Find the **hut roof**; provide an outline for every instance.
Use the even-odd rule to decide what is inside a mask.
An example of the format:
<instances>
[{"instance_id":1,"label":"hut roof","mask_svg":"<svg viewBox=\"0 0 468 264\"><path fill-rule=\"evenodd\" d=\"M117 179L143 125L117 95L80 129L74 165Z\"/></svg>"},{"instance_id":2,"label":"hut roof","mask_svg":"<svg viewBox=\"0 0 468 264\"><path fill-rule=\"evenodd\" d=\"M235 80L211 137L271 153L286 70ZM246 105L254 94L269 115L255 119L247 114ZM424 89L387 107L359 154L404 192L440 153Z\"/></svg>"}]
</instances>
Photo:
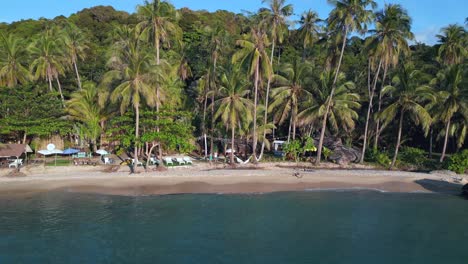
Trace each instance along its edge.
<instances>
[{"instance_id":1,"label":"hut roof","mask_svg":"<svg viewBox=\"0 0 468 264\"><path fill-rule=\"evenodd\" d=\"M32 152L32 149L26 144L4 144L0 145L0 158L9 157L20 157L23 153L28 152Z\"/></svg>"}]
</instances>

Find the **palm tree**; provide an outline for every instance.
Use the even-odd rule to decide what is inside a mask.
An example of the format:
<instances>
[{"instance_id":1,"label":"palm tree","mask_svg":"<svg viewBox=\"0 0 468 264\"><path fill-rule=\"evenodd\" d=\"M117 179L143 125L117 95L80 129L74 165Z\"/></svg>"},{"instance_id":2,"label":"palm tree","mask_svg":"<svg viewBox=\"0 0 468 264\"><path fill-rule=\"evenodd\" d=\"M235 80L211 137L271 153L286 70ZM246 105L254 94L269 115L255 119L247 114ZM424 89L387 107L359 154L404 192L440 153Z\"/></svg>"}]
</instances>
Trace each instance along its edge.
<instances>
[{"instance_id":1,"label":"palm tree","mask_svg":"<svg viewBox=\"0 0 468 264\"><path fill-rule=\"evenodd\" d=\"M130 40L128 46L124 49L116 49L116 55L114 59L113 69L106 73L103 78L103 85L108 86L118 83L111 94L110 98L112 102L120 101L120 110L122 114L126 112L127 108L130 104L133 106L135 117L135 138L134 157L137 162L138 158L139 123L140 113L140 108L145 101L148 106L157 106L159 104L154 83L155 77L161 75L158 71L161 66L154 65L154 56L146 49L141 45L139 41ZM134 29L134 38L139 39L140 35L138 30Z\"/></svg>"},{"instance_id":2,"label":"palm tree","mask_svg":"<svg viewBox=\"0 0 468 264\"><path fill-rule=\"evenodd\" d=\"M335 89L339 74L345 47L346 47L346 41L348 34L355 31L362 34L367 30L367 24L371 21L373 14L371 10L366 9L369 5L373 8L375 8L376 4L373 0L328 0L329 3L336 7L332 10L328 19L329 27L335 30L338 37L343 39L340 55L337 66L335 70L335 74L327 104L323 117L317 155L316 163L319 164L321 159L321 154L328 116L335 91Z\"/></svg>"},{"instance_id":3,"label":"palm tree","mask_svg":"<svg viewBox=\"0 0 468 264\"><path fill-rule=\"evenodd\" d=\"M243 79L238 72L235 71L221 76L221 85L219 91L220 98L212 103L218 107L214 117L217 119L220 118L225 125L227 130L231 129L231 149L234 150L235 142L235 133L236 127L240 127L242 123L250 122L252 119L252 109L254 106L251 100L246 98L250 91L248 89L248 83L243 81ZM232 165L234 163L234 151L231 151L230 160Z\"/></svg>"},{"instance_id":4,"label":"palm tree","mask_svg":"<svg viewBox=\"0 0 468 264\"><path fill-rule=\"evenodd\" d=\"M99 103L101 95L95 84L91 82L84 82L84 89L83 89L72 94L70 100L66 102L67 111L73 119L82 123L82 130L90 140L95 152L97 148L96 142L99 136L102 135L104 121L107 117L104 111L106 109Z\"/></svg>"},{"instance_id":5,"label":"palm tree","mask_svg":"<svg viewBox=\"0 0 468 264\"><path fill-rule=\"evenodd\" d=\"M28 55L22 41L18 38L11 34L7 36L0 32L0 85L4 85L8 87L14 87L19 84L24 84L28 82L31 78L30 73L26 66L26 61Z\"/></svg>"},{"instance_id":6,"label":"palm tree","mask_svg":"<svg viewBox=\"0 0 468 264\"><path fill-rule=\"evenodd\" d=\"M273 61L276 43L281 44L284 38L288 32L288 17L293 14L293 6L290 4L285 4L286 0L262 0L262 3L268 3L270 9L261 9L261 15L263 19L262 23L269 32L271 40L272 45L270 59L270 64L273 68ZM266 92L265 99L265 108L268 109L269 100L270 94L271 80L271 76L272 75L268 76ZM265 140L262 140L261 151L259 159L263 156L265 145ZM268 111L264 111L264 125L268 124ZM263 129L263 138L267 137L266 136L267 129Z\"/></svg>"},{"instance_id":7,"label":"palm tree","mask_svg":"<svg viewBox=\"0 0 468 264\"><path fill-rule=\"evenodd\" d=\"M306 57L306 49L312 45L317 40L319 31L319 26L316 24L321 21L318 16L319 15L315 11L309 10L303 14L299 22L300 26L298 29L300 35L303 43L303 49L302 60L304 61Z\"/></svg>"},{"instance_id":8,"label":"palm tree","mask_svg":"<svg viewBox=\"0 0 468 264\"><path fill-rule=\"evenodd\" d=\"M441 44L439 51L439 58L444 64L449 65L459 64L463 62L467 55L468 36L466 30L461 26L454 24L452 24L442 29L442 35L437 35Z\"/></svg>"},{"instance_id":9,"label":"palm tree","mask_svg":"<svg viewBox=\"0 0 468 264\"><path fill-rule=\"evenodd\" d=\"M384 121L384 126L397 119L399 122L397 139L394 156L391 164L390 169L395 165L397 158L400 145L403 126L403 122L405 115L409 115L415 124L421 124L426 134L432 121L431 117L426 109L422 104L426 100L433 99L433 93L429 86L419 85L418 81L420 80L420 71L411 69L409 66L403 66L398 72L397 76L394 77L391 85L384 87L382 94L390 94L394 101L389 105L379 114L379 118Z\"/></svg>"},{"instance_id":10,"label":"palm tree","mask_svg":"<svg viewBox=\"0 0 468 264\"><path fill-rule=\"evenodd\" d=\"M160 65L160 48L161 44L165 44L169 45L169 37L174 34L177 38L180 34L180 30L176 22L177 13L173 5L167 2L158 0L154 0L151 2L145 1L145 4L137 7L137 14L144 20L138 25L146 30L144 33L148 38L154 47L156 52L156 63Z\"/></svg>"},{"instance_id":11,"label":"palm tree","mask_svg":"<svg viewBox=\"0 0 468 264\"><path fill-rule=\"evenodd\" d=\"M64 101L64 97L62 92L61 85L59 80L59 76L64 74L65 70L63 52L63 48L58 41L58 39L54 39L49 30L47 32L39 36L29 47L33 61L30 66L33 73L35 79L45 79L48 83L50 92L53 92L53 88L52 83L55 79L57 82L58 88L62 101Z\"/></svg>"},{"instance_id":12,"label":"palm tree","mask_svg":"<svg viewBox=\"0 0 468 264\"><path fill-rule=\"evenodd\" d=\"M384 9L376 13L375 30L370 31L373 35L370 37L368 45L371 50L375 53L376 60L379 60L377 71L369 97L369 103L365 127L363 148L362 150L360 163L363 163L367 144L367 136L370 117L373 104L373 99L381 68L383 67L382 87L384 85L387 73L390 66L396 67L399 60L400 54L409 54L408 40L414 39L414 35L411 32L411 19L405 9L403 9L401 5L395 4L386 4ZM379 121L377 120L376 142L374 147L377 147L380 127ZM380 93L379 96L378 111L381 111L381 105L382 97Z\"/></svg>"},{"instance_id":13,"label":"palm tree","mask_svg":"<svg viewBox=\"0 0 468 264\"><path fill-rule=\"evenodd\" d=\"M281 124L290 116L290 133L292 131L292 139L294 140L296 136L297 116L298 115L299 101L301 100L305 101L313 95L305 88L310 82L311 65L308 63L303 63L296 59L293 64L285 64L281 69L278 75L274 75L275 82L278 86L272 90L273 101L268 110L271 111L280 107L280 111L275 111L274 122ZM288 140L290 134L288 132Z\"/></svg>"},{"instance_id":14,"label":"palm tree","mask_svg":"<svg viewBox=\"0 0 468 264\"><path fill-rule=\"evenodd\" d=\"M257 160L256 153L256 148L258 137L256 130L257 128L257 117L258 95L259 86L263 76L270 77L272 69L268 54L266 49L269 45L267 34L259 29L252 29L250 34L248 35L248 39L237 40L236 44L242 48L233 55L232 59L232 63L247 64L249 76L253 76L254 82L254 98L253 121L253 128L252 130L253 146L252 145L254 160Z\"/></svg>"},{"instance_id":15,"label":"palm tree","mask_svg":"<svg viewBox=\"0 0 468 264\"><path fill-rule=\"evenodd\" d=\"M446 69L441 71L432 82L438 89L438 98L437 103L435 106L434 113L436 113L434 118L444 123L445 127L445 132L444 143L441 157L440 158L440 162L444 161L448 139L453 117L458 113L468 117L468 88L462 84L464 73L461 65L453 65Z\"/></svg>"},{"instance_id":16,"label":"palm tree","mask_svg":"<svg viewBox=\"0 0 468 264\"><path fill-rule=\"evenodd\" d=\"M350 132L355 128L355 120L357 120L359 116L357 112L361 106L359 102L360 98L358 94L351 91L356 87L354 83L350 81L346 81L345 75L342 72L338 77L335 90L335 95L332 99L330 104L329 113L327 116L327 120L331 130L337 134L342 128L346 134ZM319 82L315 85L311 86L311 92L313 100L308 101L303 111L299 113L298 118L301 125L318 125L320 121L324 118L326 109L329 101L329 95L332 89L334 80L334 73L331 71L325 71L320 76Z\"/></svg>"},{"instance_id":17,"label":"palm tree","mask_svg":"<svg viewBox=\"0 0 468 264\"><path fill-rule=\"evenodd\" d=\"M86 56L85 50L88 49L86 36L84 34L80 29L70 22L65 28L63 33L64 33L63 37L66 51L67 52L69 61L74 69L76 75L78 86L80 90L82 89L81 80L78 69L78 60L84 60Z\"/></svg>"}]
</instances>

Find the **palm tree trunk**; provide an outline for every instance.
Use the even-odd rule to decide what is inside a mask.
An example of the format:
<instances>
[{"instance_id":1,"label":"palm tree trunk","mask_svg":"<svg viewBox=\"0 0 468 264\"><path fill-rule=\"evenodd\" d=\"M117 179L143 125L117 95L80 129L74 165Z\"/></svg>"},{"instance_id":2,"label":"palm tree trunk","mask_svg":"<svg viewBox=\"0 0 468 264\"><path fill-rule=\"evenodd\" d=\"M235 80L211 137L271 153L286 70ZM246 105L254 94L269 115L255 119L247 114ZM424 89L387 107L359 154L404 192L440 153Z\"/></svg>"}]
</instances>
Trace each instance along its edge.
<instances>
[{"instance_id":1,"label":"palm tree trunk","mask_svg":"<svg viewBox=\"0 0 468 264\"><path fill-rule=\"evenodd\" d=\"M158 66L160 63L160 44L159 37L157 37L155 38L156 54L156 62Z\"/></svg>"},{"instance_id":2,"label":"palm tree trunk","mask_svg":"<svg viewBox=\"0 0 468 264\"><path fill-rule=\"evenodd\" d=\"M267 84L266 96L265 101L265 106L264 121L264 125L265 127L268 122L268 111L269 99L269 95L271 84L271 76L269 76ZM266 133L266 129L264 128L263 134L263 138L264 140L262 142L260 155L258 160L262 160L261 159L263 156L265 145ZM273 60L275 45L275 41L273 41L272 48L272 49L270 60L270 64L272 68L273 66Z\"/></svg>"},{"instance_id":3,"label":"palm tree trunk","mask_svg":"<svg viewBox=\"0 0 468 264\"><path fill-rule=\"evenodd\" d=\"M73 63L77 79L78 85L80 90L82 90L81 80L80 77L76 61L73 62Z\"/></svg>"},{"instance_id":4,"label":"palm tree trunk","mask_svg":"<svg viewBox=\"0 0 468 264\"><path fill-rule=\"evenodd\" d=\"M258 94L259 74L259 63L257 63L255 73L255 85L254 83L255 88L254 97L254 104L253 123L253 143L252 150L255 163L257 161L256 152L256 147L258 139L257 138L257 130L256 132L257 124L257 112Z\"/></svg>"},{"instance_id":5,"label":"palm tree trunk","mask_svg":"<svg viewBox=\"0 0 468 264\"><path fill-rule=\"evenodd\" d=\"M292 122L292 117L291 115L289 123L288 132L287 142L289 143L291 138Z\"/></svg>"},{"instance_id":6,"label":"palm tree trunk","mask_svg":"<svg viewBox=\"0 0 468 264\"><path fill-rule=\"evenodd\" d=\"M321 155L323 144L326 127L328 115L329 113L331 102L332 101L336 86L336 82L337 82L344 52L345 47L346 45L348 30L348 26L346 26L345 31L343 42L342 46L339 60L338 65L336 70L331 92L329 97L328 97L326 110L323 118L321 131L317 153L316 164L320 164L321 159Z\"/></svg>"},{"instance_id":7,"label":"palm tree trunk","mask_svg":"<svg viewBox=\"0 0 468 264\"><path fill-rule=\"evenodd\" d=\"M402 128L403 124L404 111L402 110L400 115L399 128L398 133L397 142L394 155L392 162L390 166L390 168L391 170L394 166L396 162L400 145L401 141Z\"/></svg>"},{"instance_id":8,"label":"palm tree trunk","mask_svg":"<svg viewBox=\"0 0 468 264\"><path fill-rule=\"evenodd\" d=\"M444 142L442 153L440 158L440 162L444 162L443 161L445 157L446 150L448 141L450 126L451 122L450 119L449 119L446 125L445 137Z\"/></svg>"},{"instance_id":9,"label":"palm tree trunk","mask_svg":"<svg viewBox=\"0 0 468 264\"><path fill-rule=\"evenodd\" d=\"M232 130L231 133L231 150L230 161L231 165L234 165L234 151L235 147L234 149L235 139L235 126L232 126L231 129Z\"/></svg>"},{"instance_id":10,"label":"palm tree trunk","mask_svg":"<svg viewBox=\"0 0 468 264\"><path fill-rule=\"evenodd\" d=\"M293 109L291 115L292 113L292 139L295 140L296 136L296 115L297 109L296 109L297 107L295 103L293 103Z\"/></svg>"},{"instance_id":11,"label":"palm tree trunk","mask_svg":"<svg viewBox=\"0 0 468 264\"><path fill-rule=\"evenodd\" d=\"M207 148L206 131L206 120L207 102L207 94L205 90L204 101L203 118L203 126L204 142L205 146L204 151L205 149L204 157L205 155L205 161L207 157Z\"/></svg>"},{"instance_id":12,"label":"palm tree trunk","mask_svg":"<svg viewBox=\"0 0 468 264\"><path fill-rule=\"evenodd\" d=\"M432 158L433 146L433 128L431 127L430 131L430 135L429 150L429 158Z\"/></svg>"},{"instance_id":13,"label":"palm tree trunk","mask_svg":"<svg viewBox=\"0 0 468 264\"><path fill-rule=\"evenodd\" d=\"M62 102L64 102L64 97L62 91L60 82L58 76L56 79L58 86L59 91L61 98Z\"/></svg>"},{"instance_id":14,"label":"palm tree trunk","mask_svg":"<svg viewBox=\"0 0 468 264\"><path fill-rule=\"evenodd\" d=\"M138 160L138 149L137 144L139 136L139 107L137 104L135 107L135 135L134 154L134 159L135 161L133 165L134 167L134 172L138 171L137 170Z\"/></svg>"},{"instance_id":15,"label":"palm tree trunk","mask_svg":"<svg viewBox=\"0 0 468 264\"><path fill-rule=\"evenodd\" d=\"M53 92L52 81L52 76L48 75L47 80L48 78L49 88L50 92Z\"/></svg>"},{"instance_id":16,"label":"palm tree trunk","mask_svg":"<svg viewBox=\"0 0 468 264\"><path fill-rule=\"evenodd\" d=\"M379 94L378 108L377 113L380 113L382 105L382 91L384 86L387 73L388 69L388 66L386 65L384 66L384 70L381 87ZM377 150L378 148L378 144L380 133L382 132L380 126L380 119L377 119L376 124L376 132L374 142L374 150Z\"/></svg>"},{"instance_id":17,"label":"palm tree trunk","mask_svg":"<svg viewBox=\"0 0 468 264\"><path fill-rule=\"evenodd\" d=\"M213 157L214 151L214 136L215 126L214 109L214 93L212 93L211 100L211 129L210 146L210 157ZM210 161L211 163L211 158Z\"/></svg>"},{"instance_id":18,"label":"palm tree trunk","mask_svg":"<svg viewBox=\"0 0 468 264\"><path fill-rule=\"evenodd\" d=\"M157 86L156 89L156 94L157 100L156 104L157 120L159 120L159 115L160 105L159 107L160 101L160 95L159 86ZM158 149L159 157L162 161L162 149L161 142L158 142ZM160 132L160 130L159 126L156 126L157 133L158 132Z\"/></svg>"},{"instance_id":19,"label":"palm tree trunk","mask_svg":"<svg viewBox=\"0 0 468 264\"><path fill-rule=\"evenodd\" d=\"M378 78L379 76L382 63L382 60L380 60L376 75L374 78L374 81L372 89L369 96L369 104L366 119L364 135L363 146L360 161L361 164L362 162L363 164L365 155L367 143L367 138L369 122L372 108L374 95L377 84Z\"/></svg>"}]
</instances>

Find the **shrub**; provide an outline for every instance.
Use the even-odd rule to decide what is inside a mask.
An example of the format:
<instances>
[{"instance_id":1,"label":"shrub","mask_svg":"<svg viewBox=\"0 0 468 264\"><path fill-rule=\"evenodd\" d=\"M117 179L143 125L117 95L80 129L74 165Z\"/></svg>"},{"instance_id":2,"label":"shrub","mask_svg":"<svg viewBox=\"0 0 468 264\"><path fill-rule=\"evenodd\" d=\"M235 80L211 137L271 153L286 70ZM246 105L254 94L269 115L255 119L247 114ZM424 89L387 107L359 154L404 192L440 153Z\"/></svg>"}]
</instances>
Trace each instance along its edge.
<instances>
[{"instance_id":1,"label":"shrub","mask_svg":"<svg viewBox=\"0 0 468 264\"><path fill-rule=\"evenodd\" d=\"M386 152L380 152L376 150L372 150L372 151L367 152L367 159L372 162L374 162L386 168L387 168L390 166L391 162L391 160Z\"/></svg>"},{"instance_id":2,"label":"shrub","mask_svg":"<svg viewBox=\"0 0 468 264\"><path fill-rule=\"evenodd\" d=\"M453 155L449 158L448 165L448 169L455 172L459 174L461 174L465 173L468 169L468 149L458 153Z\"/></svg>"},{"instance_id":3,"label":"shrub","mask_svg":"<svg viewBox=\"0 0 468 264\"><path fill-rule=\"evenodd\" d=\"M399 156L400 160L404 163L417 166L418 167L423 167L427 160L424 150L412 147L403 147L400 155Z\"/></svg>"},{"instance_id":4,"label":"shrub","mask_svg":"<svg viewBox=\"0 0 468 264\"><path fill-rule=\"evenodd\" d=\"M298 139L291 141L290 142L283 145L283 150L288 158L295 160L297 162L299 158L299 154L302 152L302 148L301 143Z\"/></svg>"}]
</instances>

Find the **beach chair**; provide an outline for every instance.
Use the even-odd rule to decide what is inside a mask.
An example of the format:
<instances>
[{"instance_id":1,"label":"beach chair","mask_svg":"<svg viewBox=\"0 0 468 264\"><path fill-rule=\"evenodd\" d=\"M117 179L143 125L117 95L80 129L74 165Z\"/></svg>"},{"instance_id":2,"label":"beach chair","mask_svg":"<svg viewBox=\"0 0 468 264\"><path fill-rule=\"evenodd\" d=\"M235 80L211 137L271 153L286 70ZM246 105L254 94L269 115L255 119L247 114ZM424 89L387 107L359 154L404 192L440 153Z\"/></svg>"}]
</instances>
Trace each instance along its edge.
<instances>
[{"instance_id":1,"label":"beach chair","mask_svg":"<svg viewBox=\"0 0 468 264\"><path fill-rule=\"evenodd\" d=\"M166 165L167 166L174 166L174 162L173 164L172 158L168 157L166 157L165 159L164 157L164 161Z\"/></svg>"},{"instance_id":2,"label":"beach chair","mask_svg":"<svg viewBox=\"0 0 468 264\"><path fill-rule=\"evenodd\" d=\"M174 159L178 164L179 165L185 165L186 163L183 158L174 158Z\"/></svg>"},{"instance_id":3,"label":"beach chair","mask_svg":"<svg viewBox=\"0 0 468 264\"><path fill-rule=\"evenodd\" d=\"M193 163L190 157L183 157L183 161L184 160L186 164L188 164L192 165Z\"/></svg>"},{"instance_id":4,"label":"beach chair","mask_svg":"<svg viewBox=\"0 0 468 264\"><path fill-rule=\"evenodd\" d=\"M137 166L143 166L143 163L140 161L138 161L136 165ZM133 165L135 165L135 159L131 159Z\"/></svg>"},{"instance_id":5,"label":"beach chair","mask_svg":"<svg viewBox=\"0 0 468 264\"><path fill-rule=\"evenodd\" d=\"M13 168L11 167L17 168L22 165L22 159L17 159L13 161L13 162L9 164L9 168Z\"/></svg>"},{"instance_id":6,"label":"beach chair","mask_svg":"<svg viewBox=\"0 0 468 264\"><path fill-rule=\"evenodd\" d=\"M153 165L158 165L159 166L161 162L157 159L153 158L155 157L150 157L149 161L150 159L150 164Z\"/></svg>"}]
</instances>

